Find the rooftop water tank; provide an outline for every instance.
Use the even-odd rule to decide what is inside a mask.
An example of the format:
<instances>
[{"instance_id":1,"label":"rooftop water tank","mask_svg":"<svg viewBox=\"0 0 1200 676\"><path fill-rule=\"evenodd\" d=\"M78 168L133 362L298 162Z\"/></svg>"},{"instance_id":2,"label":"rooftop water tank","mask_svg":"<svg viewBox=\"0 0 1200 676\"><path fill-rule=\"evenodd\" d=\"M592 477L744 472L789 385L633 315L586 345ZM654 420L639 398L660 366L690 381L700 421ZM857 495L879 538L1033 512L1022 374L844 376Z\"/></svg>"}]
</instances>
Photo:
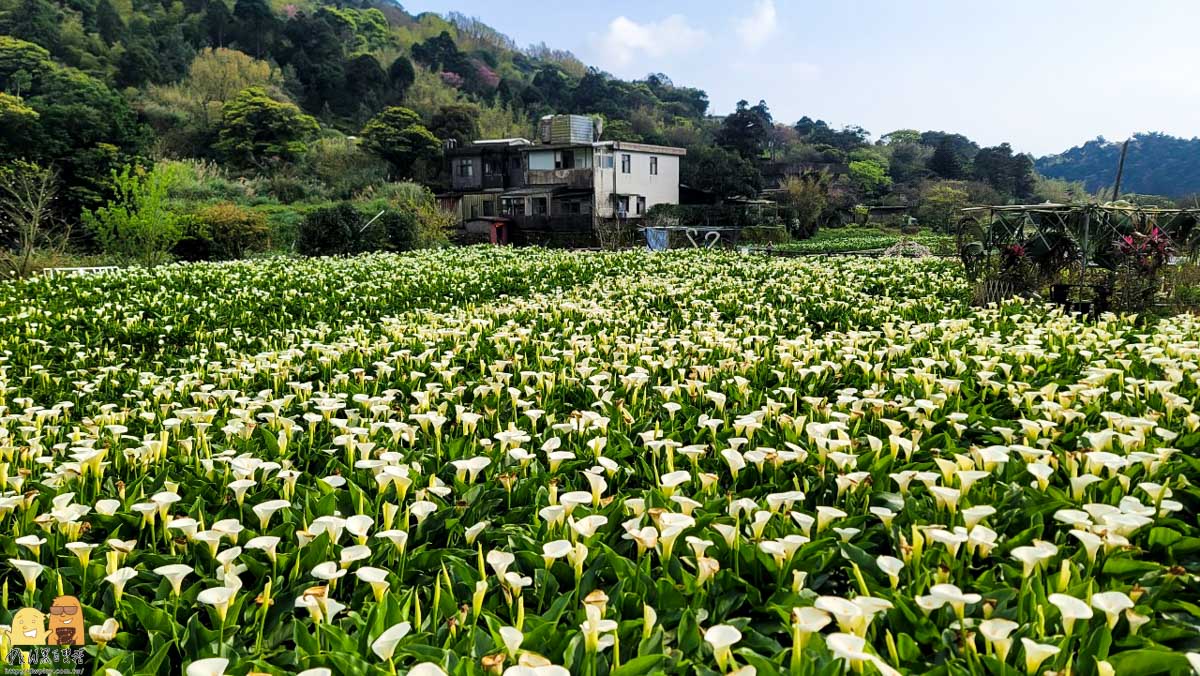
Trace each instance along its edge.
<instances>
[{"instance_id":1,"label":"rooftop water tank","mask_svg":"<svg viewBox=\"0 0 1200 676\"><path fill-rule=\"evenodd\" d=\"M541 142L547 144L589 144L594 142L598 136L596 123L591 117L582 115L567 115L547 115L539 120L539 132L538 137Z\"/></svg>"}]
</instances>

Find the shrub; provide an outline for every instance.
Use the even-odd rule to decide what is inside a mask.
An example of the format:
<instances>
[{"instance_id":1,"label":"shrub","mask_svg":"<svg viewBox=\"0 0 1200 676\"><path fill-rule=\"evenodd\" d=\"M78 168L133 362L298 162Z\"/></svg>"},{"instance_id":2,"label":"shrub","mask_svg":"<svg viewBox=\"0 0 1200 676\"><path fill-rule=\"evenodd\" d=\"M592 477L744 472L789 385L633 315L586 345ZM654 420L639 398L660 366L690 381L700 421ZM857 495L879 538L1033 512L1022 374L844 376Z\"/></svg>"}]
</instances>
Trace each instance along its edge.
<instances>
[{"instance_id":1,"label":"shrub","mask_svg":"<svg viewBox=\"0 0 1200 676\"><path fill-rule=\"evenodd\" d=\"M320 256L350 254L358 251L359 231L365 221L359 211L350 202L343 202L336 205L316 210L307 215L297 229L296 248L299 253L309 256Z\"/></svg>"},{"instance_id":2,"label":"shrub","mask_svg":"<svg viewBox=\"0 0 1200 676\"><path fill-rule=\"evenodd\" d=\"M182 236L172 249L171 253L176 259L190 262L207 260L212 257L212 241L205 231L201 223L190 215L185 219Z\"/></svg>"},{"instance_id":3,"label":"shrub","mask_svg":"<svg viewBox=\"0 0 1200 676\"><path fill-rule=\"evenodd\" d=\"M296 252L309 256L338 255L383 250L401 251L444 245L448 240L448 230L454 226L455 220L452 215L438 207L431 194L425 193L428 199L390 201L379 199L356 206L348 201L315 210L306 215L298 227L296 238Z\"/></svg>"},{"instance_id":4,"label":"shrub","mask_svg":"<svg viewBox=\"0 0 1200 676\"><path fill-rule=\"evenodd\" d=\"M395 211L412 214L415 218L416 238L411 248L426 248L446 245L449 241L449 233L457 226L457 220L453 215L440 207L431 191L427 187L412 182L386 183L367 193L374 198L367 206L372 216L382 210ZM393 243L398 248L402 249L406 247Z\"/></svg>"},{"instance_id":5,"label":"shrub","mask_svg":"<svg viewBox=\"0 0 1200 676\"><path fill-rule=\"evenodd\" d=\"M299 179L287 176L273 176L267 182L267 192L281 203L286 204L302 201L314 192L313 187Z\"/></svg>"},{"instance_id":6,"label":"shrub","mask_svg":"<svg viewBox=\"0 0 1200 676\"><path fill-rule=\"evenodd\" d=\"M247 196L246 184L230 179L226 171L219 164L210 161L189 159L187 160L170 160L159 163L163 166L172 168L175 172L175 179L169 188L169 196L173 199L185 201L224 200L240 200Z\"/></svg>"},{"instance_id":7,"label":"shrub","mask_svg":"<svg viewBox=\"0 0 1200 676\"><path fill-rule=\"evenodd\" d=\"M397 251L407 251L418 247L420 239L420 224L418 214L412 211L391 210L387 212L376 221L376 225L379 231L385 233L387 248Z\"/></svg>"},{"instance_id":8,"label":"shrub","mask_svg":"<svg viewBox=\"0 0 1200 676\"><path fill-rule=\"evenodd\" d=\"M178 169L172 165L161 164L148 171L142 167L127 166L112 173L114 195L104 206L81 214L84 225L94 236L104 252L123 262L136 262L146 265L156 265L170 260L172 250L184 235L185 219L168 209L168 193L178 174Z\"/></svg>"},{"instance_id":9,"label":"shrub","mask_svg":"<svg viewBox=\"0 0 1200 676\"><path fill-rule=\"evenodd\" d=\"M266 216L230 203L220 203L206 208L195 214L194 218L211 243L211 255L216 258L227 259L244 258L247 254L265 249L268 243L269 231Z\"/></svg>"},{"instance_id":10,"label":"shrub","mask_svg":"<svg viewBox=\"0 0 1200 676\"><path fill-rule=\"evenodd\" d=\"M355 141L344 137L322 138L312 144L304 162L305 172L323 185L334 199L349 199L360 193L382 184L387 180L388 166L386 162L360 148Z\"/></svg>"}]
</instances>

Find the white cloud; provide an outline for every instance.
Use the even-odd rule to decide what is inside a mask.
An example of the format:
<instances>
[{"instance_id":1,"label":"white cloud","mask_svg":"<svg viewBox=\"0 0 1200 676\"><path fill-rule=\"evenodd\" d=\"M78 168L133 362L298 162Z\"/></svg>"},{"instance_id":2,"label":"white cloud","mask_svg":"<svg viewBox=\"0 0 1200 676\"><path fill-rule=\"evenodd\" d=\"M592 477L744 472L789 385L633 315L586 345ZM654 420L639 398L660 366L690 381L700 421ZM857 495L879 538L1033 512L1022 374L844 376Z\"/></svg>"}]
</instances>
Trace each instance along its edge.
<instances>
[{"instance_id":1,"label":"white cloud","mask_svg":"<svg viewBox=\"0 0 1200 676\"><path fill-rule=\"evenodd\" d=\"M702 46L708 40L705 31L691 26L683 15L676 14L659 21L639 23L624 16L619 16L611 21L606 32L594 41L596 60L604 67L617 71L623 71L646 57L659 59L685 53ZM635 74L642 75L655 69L653 64L639 64Z\"/></svg>"},{"instance_id":2,"label":"white cloud","mask_svg":"<svg viewBox=\"0 0 1200 676\"><path fill-rule=\"evenodd\" d=\"M744 45L750 48L756 48L761 46L770 39L777 29L777 14L774 0L759 0L755 4L752 13L737 22L736 32Z\"/></svg>"}]
</instances>

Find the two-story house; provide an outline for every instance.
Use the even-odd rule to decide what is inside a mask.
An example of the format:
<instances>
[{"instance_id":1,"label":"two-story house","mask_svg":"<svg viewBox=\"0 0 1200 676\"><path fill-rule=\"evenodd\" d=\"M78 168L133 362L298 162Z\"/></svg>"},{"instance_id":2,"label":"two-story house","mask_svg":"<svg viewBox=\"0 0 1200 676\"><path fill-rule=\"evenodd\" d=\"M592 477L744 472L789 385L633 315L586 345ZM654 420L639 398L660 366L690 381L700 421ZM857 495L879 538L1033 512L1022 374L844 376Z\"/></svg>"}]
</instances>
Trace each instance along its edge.
<instances>
[{"instance_id":1,"label":"two-story house","mask_svg":"<svg viewBox=\"0 0 1200 676\"><path fill-rule=\"evenodd\" d=\"M478 140L465 147L448 148L446 152L451 180L451 192L441 196L442 206L456 213L462 222L497 216L499 212L499 197L504 191L522 187L525 181L523 148L530 145L530 141L522 138Z\"/></svg>"},{"instance_id":2,"label":"two-story house","mask_svg":"<svg viewBox=\"0 0 1200 676\"><path fill-rule=\"evenodd\" d=\"M520 138L478 142L450 152L452 183L463 221L471 231L473 221L493 222L502 217L510 228L510 241L594 245L596 227L614 219L640 220L656 204L679 204L679 164L686 151L681 148L615 141L597 141L600 130L589 117L559 115L542 119L538 142L532 143ZM521 172L512 156L519 153ZM489 175L486 170L490 166L497 170Z\"/></svg>"}]
</instances>

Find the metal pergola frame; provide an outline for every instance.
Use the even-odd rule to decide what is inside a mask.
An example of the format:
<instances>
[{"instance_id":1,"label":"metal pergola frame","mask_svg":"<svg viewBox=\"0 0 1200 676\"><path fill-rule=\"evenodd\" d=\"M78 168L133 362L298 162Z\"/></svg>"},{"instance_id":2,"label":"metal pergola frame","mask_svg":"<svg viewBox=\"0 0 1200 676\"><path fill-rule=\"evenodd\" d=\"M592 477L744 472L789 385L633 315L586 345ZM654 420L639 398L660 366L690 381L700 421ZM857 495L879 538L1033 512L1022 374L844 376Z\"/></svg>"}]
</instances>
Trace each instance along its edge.
<instances>
[{"instance_id":1,"label":"metal pergola frame","mask_svg":"<svg viewBox=\"0 0 1200 676\"><path fill-rule=\"evenodd\" d=\"M1069 266L1075 270L1077 280L1081 280L1089 267L1110 268L1105 256L1110 253L1119 239L1128 236L1146 236L1157 228L1161 237L1167 238L1176 254L1193 258L1200 247L1200 209L1168 209L1117 204L1094 204L1072 205L1045 203L1028 205L998 205L966 208L958 230L958 250L970 274L977 273L986 259L998 255L1004 247L1016 244L1040 243L1047 247L1069 243L1075 250Z\"/></svg>"}]
</instances>

